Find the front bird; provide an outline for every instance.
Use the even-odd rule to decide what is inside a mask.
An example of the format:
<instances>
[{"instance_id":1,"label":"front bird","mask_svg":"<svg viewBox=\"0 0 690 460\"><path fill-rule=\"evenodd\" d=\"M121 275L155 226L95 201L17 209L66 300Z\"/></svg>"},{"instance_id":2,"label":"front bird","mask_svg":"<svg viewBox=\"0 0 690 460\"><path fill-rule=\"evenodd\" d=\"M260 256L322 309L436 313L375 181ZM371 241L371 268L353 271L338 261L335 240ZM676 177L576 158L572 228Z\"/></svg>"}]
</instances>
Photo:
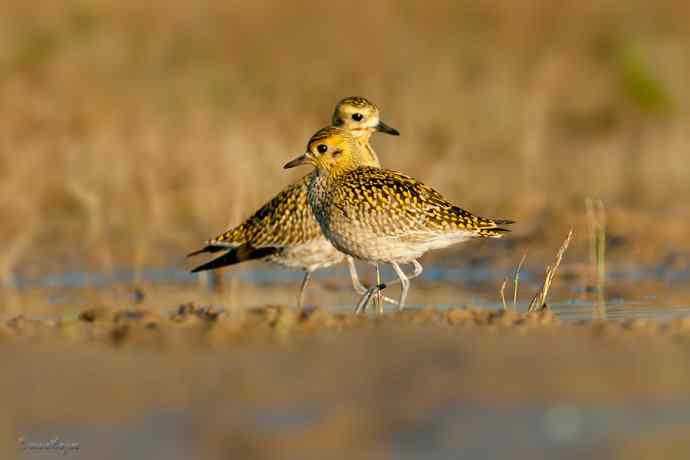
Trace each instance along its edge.
<instances>
[{"instance_id":1,"label":"front bird","mask_svg":"<svg viewBox=\"0 0 690 460\"><path fill-rule=\"evenodd\" d=\"M409 280L422 274L422 265L416 260L429 250L443 248L472 238L501 237L508 230L499 226L514 223L510 220L481 218L450 203L439 192L416 180L399 172L371 167L360 162L362 147L349 131L332 127L320 129L310 140L305 154L287 163L285 169L309 163L316 169L310 176L308 197L309 202L324 235L339 250L355 258L375 264L389 262L399 279L374 286L363 295L355 310L359 313L365 309L372 295L391 284L400 282L402 287L398 308L403 309L409 287ZM407 263L413 264L414 272L407 276L399 266Z\"/></svg>"}]
</instances>

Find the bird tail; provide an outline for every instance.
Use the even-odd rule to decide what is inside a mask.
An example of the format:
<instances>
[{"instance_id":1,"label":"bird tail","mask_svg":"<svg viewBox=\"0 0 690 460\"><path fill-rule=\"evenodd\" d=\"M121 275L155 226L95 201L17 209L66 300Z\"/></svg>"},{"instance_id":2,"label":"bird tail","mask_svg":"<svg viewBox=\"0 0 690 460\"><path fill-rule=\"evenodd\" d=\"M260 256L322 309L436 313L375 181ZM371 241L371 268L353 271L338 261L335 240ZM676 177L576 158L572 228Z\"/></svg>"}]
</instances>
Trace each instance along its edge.
<instances>
[{"instance_id":1,"label":"bird tail","mask_svg":"<svg viewBox=\"0 0 690 460\"><path fill-rule=\"evenodd\" d=\"M477 236L484 238L499 238L503 236L503 234L511 231L512 230L500 227L498 225L509 225L515 223L514 221L505 219L487 219L487 223L491 223L485 227L481 228L477 231Z\"/></svg>"},{"instance_id":2,"label":"bird tail","mask_svg":"<svg viewBox=\"0 0 690 460\"><path fill-rule=\"evenodd\" d=\"M482 229L477 232L477 236L484 238L498 238L502 237L504 233L509 232L511 230L498 227L491 229Z\"/></svg>"},{"instance_id":3,"label":"bird tail","mask_svg":"<svg viewBox=\"0 0 690 460\"><path fill-rule=\"evenodd\" d=\"M218 235L214 238L206 241L206 245L202 248L186 255L189 257L204 253L213 253L230 249L231 248L239 247L244 244L248 244L246 237L246 223Z\"/></svg>"},{"instance_id":4,"label":"bird tail","mask_svg":"<svg viewBox=\"0 0 690 460\"><path fill-rule=\"evenodd\" d=\"M271 247L254 248L246 244L236 248L232 248L225 254L195 268L190 271L193 273L218 268L225 266L232 265L245 261L263 258L276 253L279 248ZM228 248L219 248L216 246L211 246L212 249L208 250L208 247L190 254L191 255L207 252L215 252L219 250Z\"/></svg>"}]
</instances>

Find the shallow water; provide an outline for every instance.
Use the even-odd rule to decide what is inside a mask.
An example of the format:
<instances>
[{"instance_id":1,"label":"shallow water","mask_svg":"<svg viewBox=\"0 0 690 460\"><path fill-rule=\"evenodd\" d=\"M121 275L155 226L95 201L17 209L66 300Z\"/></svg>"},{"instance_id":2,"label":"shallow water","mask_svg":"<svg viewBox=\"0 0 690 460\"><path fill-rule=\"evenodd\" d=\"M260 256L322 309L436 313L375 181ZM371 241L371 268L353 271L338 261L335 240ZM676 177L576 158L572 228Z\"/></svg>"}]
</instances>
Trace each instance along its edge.
<instances>
[{"instance_id":1,"label":"shallow water","mask_svg":"<svg viewBox=\"0 0 690 460\"><path fill-rule=\"evenodd\" d=\"M35 276L16 276L13 281L13 287L20 289L36 287L97 287L115 284L158 283L169 284L173 283L190 284L197 283L200 276L182 267L147 267L137 270L125 267L118 267L108 274L99 272L73 271ZM471 265L459 267L442 264L430 264L424 266L424 272L419 278L426 281L441 282L489 283L513 277L513 270L505 270L486 264ZM606 274L607 284L632 283L651 280L664 282L670 285L690 282L690 268L672 268L664 264L649 266L630 264L609 265ZM273 284L290 283L300 281L303 275L300 271L278 269L265 265L256 265L249 269L224 272L224 279L238 278L242 283L263 284ZM325 279L337 277L348 277L347 271L342 266L317 271L313 279ZM543 269L533 270L525 266L520 273L520 280L526 284L543 280ZM383 269L383 278L393 277L392 272Z\"/></svg>"},{"instance_id":2,"label":"shallow water","mask_svg":"<svg viewBox=\"0 0 690 460\"><path fill-rule=\"evenodd\" d=\"M663 321L690 315L690 267L674 268L662 263L655 266L642 266L629 264L609 265L606 275L606 304L603 310L594 299L595 295L574 272L563 265L548 301L551 308L561 320L579 320L603 317L610 320L625 320L637 318L653 319ZM20 294L35 291L42 291L47 303L55 306L58 315L42 310L46 315L33 317L37 319L54 319L65 313L63 308L80 309L90 305L89 291L106 291L114 287L125 288L126 294L118 293L117 303L122 307L132 307L140 303L148 289L186 288L190 292L210 295L217 288L218 279L206 278L202 284L200 277L181 267L149 267L139 270L118 268L107 274L103 273L75 271L37 276L19 276L15 278L13 289ZM478 264L459 266L438 263L426 265L423 275L413 282L407 308L420 308L426 305L447 308L467 305L496 309L503 308L498 291L504 279L512 280L514 271L497 268L490 264ZM243 306L259 306L271 301L292 301L302 276L301 272L281 269L261 264L224 271L221 282L226 285L233 282L259 291ZM337 267L316 272L313 283L328 285L332 294L319 299L320 304L337 311L351 311L354 298L349 283L349 275L344 267ZM525 267L520 273L520 299L514 307L519 311L526 311L531 296L539 289L544 269L535 270ZM179 303L195 299L189 295L172 304L164 302L154 307L162 311L171 310ZM512 282L508 283L506 294L508 306L512 308ZM271 299L262 297L266 287L275 291ZM397 297L397 286L387 289L388 296ZM221 309L225 307L222 297L213 304ZM393 275L390 271L384 269L383 278L388 279Z\"/></svg>"}]
</instances>

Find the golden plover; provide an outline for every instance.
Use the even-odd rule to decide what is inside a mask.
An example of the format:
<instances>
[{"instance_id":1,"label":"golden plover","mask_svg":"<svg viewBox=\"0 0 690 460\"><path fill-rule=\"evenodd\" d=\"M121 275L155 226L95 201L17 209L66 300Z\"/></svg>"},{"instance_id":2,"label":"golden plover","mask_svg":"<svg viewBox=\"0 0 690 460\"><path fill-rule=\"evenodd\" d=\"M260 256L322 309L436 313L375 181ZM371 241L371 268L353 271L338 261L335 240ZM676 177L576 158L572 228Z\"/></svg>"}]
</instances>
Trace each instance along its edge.
<instances>
[{"instance_id":1,"label":"golden plover","mask_svg":"<svg viewBox=\"0 0 690 460\"><path fill-rule=\"evenodd\" d=\"M287 163L285 169L305 164L313 165L315 170L310 177L308 196L309 202L324 235L339 250L358 259L376 264L384 262L391 265L398 278L394 281L373 286L362 297L355 310L361 313L366 307L372 294L391 284L400 282L402 286L398 309L403 309L409 287L409 280L422 274L422 265L416 260L429 250L443 248L473 237L499 237L508 230L498 226L512 223L512 221L478 217L450 203L437 191L410 177L395 171L375 168L359 163L362 147L348 131L332 127L320 129L310 140L305 154ZM399 266L406 263L412 263L415 269L411 275L406 275Z\"/></svg>"},{"instance_id":2,"label":"golden plover","mask_svg":"<svg viewBox=\"0 0 690 460\"><path fill-rule=\"evenodd\" d=\"M207 241L205 247L188 255L192 256L203 253L227 252L221 256L195 268L191 272L213 269L249 260L260 259L291 268L304 270L305 274L299 291L298 306L303 306L305 289L314 271L341 262L345 255L333 247L323 235L309 207L307 197L308 187L314 172L287 187L265 204L248 219L239 225ZM332 124L348 131L359 146L357 161L372 167L380 167L378 157L369 143L370 136L377 131L399 136L398 131L380 121L379 108L363 97L348 97L338 102L332 117ZM363 293L367 291L359 281L352 259L347 257L353 285L358 292Z\"/></svg>"}]
</instances>

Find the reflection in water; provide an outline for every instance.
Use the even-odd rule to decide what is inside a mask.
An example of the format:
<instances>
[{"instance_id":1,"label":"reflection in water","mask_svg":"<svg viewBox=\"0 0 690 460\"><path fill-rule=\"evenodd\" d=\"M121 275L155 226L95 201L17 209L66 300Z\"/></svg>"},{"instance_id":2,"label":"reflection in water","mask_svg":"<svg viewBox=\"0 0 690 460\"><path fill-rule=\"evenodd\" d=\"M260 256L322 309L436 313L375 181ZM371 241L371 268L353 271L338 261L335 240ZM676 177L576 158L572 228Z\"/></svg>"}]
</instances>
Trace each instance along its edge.
<instances>
[{"instance_id":1,"label":"reflection in water","mask_svg":"<svg viewBox=\"0 0 690 460\"><path fill-rule=\"evenodd\" d=\"M32 277L24 276L15 276L14 287L21 289L36 287L72 287L103 286L111 284L131 284L136 281L148 283L196 283L199 275L190 273L187 269L179 267L147 267L136 271L129 268L118 268L107 274L94 272L74 271ZM507 277L512 279L513 269L506 270L487 265L474 265L459 267L429 264L425 266L421 279L433 282L452 282L479 283L499 282ZM607 283L632 283L651 280L662 281L670 284L690 282L690 268L674 269L662 264L657 266L624 265L610 266L606 274ZM297 271L272 269L267 266L257 265L251 269L225 272L224 278L238 277L242 282L259 284L295 282L302 279L302 274ZM532 283L542 280L543 270L534 271L524 266L520 274L521 282ZM321 278L342 277L348 274L343 267L320 270L315 276ZM573 289L585 289L581 286L573 286Z\"/></svg>"},{"instance_id":2,"label":"reflection in water","mask_svg":"<svg viewBox=\"0 0 690 460\"><path fill-rule=\"evenodd\" d=\"M662 264L657 266L610 265L607 274L607 318L613 320L647 318L664 321L690 314L690 292L685 292L690 280L690 268L672 268ZM73 308L84 307L83 291L117 286L129 287L129 298L124 301L129 305L138 305L145 295L137 286L142 285L194 286L199 280L198 276L181 267L148 267L137 271L125 268L114 269L110 274L77 271L31 277L19 276L15 278L15 288L21 291L46 288L53 291L47 296L51 305L68 305ZM457 267L440 264L428 264L420 280L415 283L415 289L436 291L440 287L446 290L444 295L429 301L440 309L465 305L495 309L502 308L497 288L505 278L511 279L513 269L501 269L489 264L477 264ZM581 320L595 317L595 305L587 288L577 276L560 276L559 290L551 294L549 305L561 320ZM230 270L224 273L225 282L235 279L249 286L284 286L286 291L302 279L301 272L277 269L257 264L250 269ZM516 305L519 312L527 309L527 297L538 289L544 272L522 268L520 278L520 293L523 300ZM317 272L316 277L343 292L350 289L346 270L341 266ZM330 302L329 309L349 311L352 305ZM423 307L411 300L409 308ZM644 283L653 283L650 287L640 288ZM428 300L426 294L416 300ZM260 296L255 303L262 304Z\"/></svg>"}]
</instances>

